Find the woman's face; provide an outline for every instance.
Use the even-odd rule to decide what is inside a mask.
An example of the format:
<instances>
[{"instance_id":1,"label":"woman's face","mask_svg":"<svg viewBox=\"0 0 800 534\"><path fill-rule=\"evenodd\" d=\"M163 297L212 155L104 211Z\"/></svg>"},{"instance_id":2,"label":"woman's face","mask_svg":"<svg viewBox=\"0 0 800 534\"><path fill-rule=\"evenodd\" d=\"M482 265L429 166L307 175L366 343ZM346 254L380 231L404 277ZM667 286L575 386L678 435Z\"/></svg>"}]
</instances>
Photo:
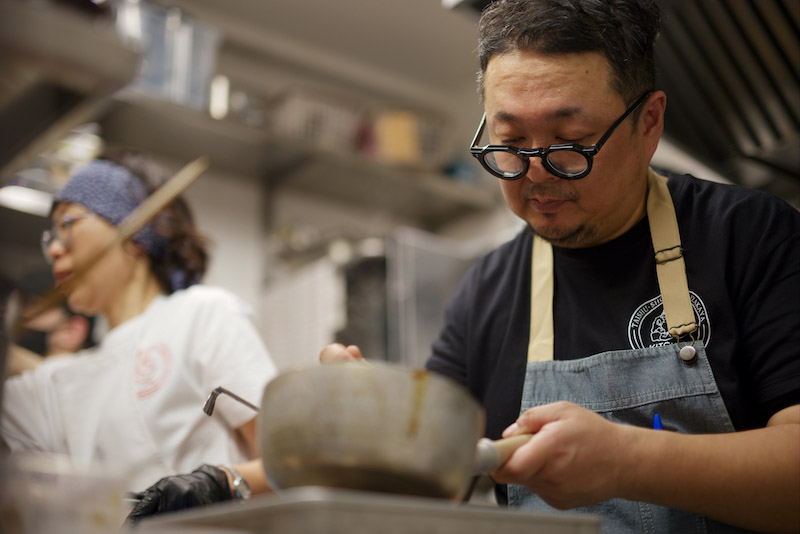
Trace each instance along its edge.
<instances>
[{"instance_id":1,"label":"woman's face","mask_svg":"<svg viewBox=\"0 0 800 534\"><path fill-rule=\"evenodd\" d=\"M53 261L52 271L57 285L63 283L66 278L79 270L114 238L117 229L104 219L94 214L82 205L70 203L59 203L51 216L55 238L49 245L47 250ZM141 252L129 243L116 245L105 253L101 259L81 278L68 295L68 304L74 311L88 315L105 314L109 307L128 285L133 278L135 267Z\"/></svg>"}]
</instances>

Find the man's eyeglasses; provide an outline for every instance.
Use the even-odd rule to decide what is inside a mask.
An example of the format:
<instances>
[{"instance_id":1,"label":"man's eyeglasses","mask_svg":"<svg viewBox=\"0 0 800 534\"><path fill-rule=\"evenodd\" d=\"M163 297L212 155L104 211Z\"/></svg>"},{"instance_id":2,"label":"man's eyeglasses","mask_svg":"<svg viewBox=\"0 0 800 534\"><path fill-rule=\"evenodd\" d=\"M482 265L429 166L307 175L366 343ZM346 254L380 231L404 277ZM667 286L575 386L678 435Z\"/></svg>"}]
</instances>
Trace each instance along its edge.
<instances>
[{"instance_id":1,"label":"man's eyeglasses","mask_svg":"<svg viewBox=\"0 0 800 534\"><path fill-rule=\"evenodd\" d=\"M57 221L52 221L52 225L50 229L44 230L41 237L41 245L43 254L46 260L51 264L54 260L49 252L49 248L53 241L57 240L65 250L69 250L72 246L73 242L72 226L78 221L89 217L92 213L85 213L80 215L66 216Z\"/></svg>"},{"instance_id":2,"label":"man's eyeglasses","mask_svg":"<svg viewBox=\"0 0 800 534\"><path fill-rule=\"evenodd\" d=\"M489 145L482 147L477 146L486 124L485 112L469 149L471 154L480 161L484 168L493 175L505 180L517 180L528 172L530 157L542 158L542 164L547 171L560 178L570 180L576 180L587 176L591 170L594 157L614 132L627 118L631 113L644 103L651 92L647 92L639 98L615 121L598 142L590 146L585 146L575 143L555 144L545 148L536 148L528 149L505 145Z\"/></svg>"}]
</instances>

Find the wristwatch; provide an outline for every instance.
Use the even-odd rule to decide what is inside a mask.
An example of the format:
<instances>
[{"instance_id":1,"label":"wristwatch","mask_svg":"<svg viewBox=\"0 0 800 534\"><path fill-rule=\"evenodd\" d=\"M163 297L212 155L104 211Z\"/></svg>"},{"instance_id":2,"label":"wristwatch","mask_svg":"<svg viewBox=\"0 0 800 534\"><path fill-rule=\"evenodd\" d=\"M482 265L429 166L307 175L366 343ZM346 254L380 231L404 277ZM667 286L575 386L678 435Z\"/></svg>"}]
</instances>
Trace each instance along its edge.
<instances>
[{"instance_id":1,"label":"wristwatch","mask_svg":"<svg viewBox=\"0 0 800 534\"><path fill-rule=\"evenodd\" d=\"M249 499L251 495L251 490L248 483L235 468L229 466L228 468L233 476L232 489L234 496L238 501L243 502Z\"/></svg>"}]
</instances>

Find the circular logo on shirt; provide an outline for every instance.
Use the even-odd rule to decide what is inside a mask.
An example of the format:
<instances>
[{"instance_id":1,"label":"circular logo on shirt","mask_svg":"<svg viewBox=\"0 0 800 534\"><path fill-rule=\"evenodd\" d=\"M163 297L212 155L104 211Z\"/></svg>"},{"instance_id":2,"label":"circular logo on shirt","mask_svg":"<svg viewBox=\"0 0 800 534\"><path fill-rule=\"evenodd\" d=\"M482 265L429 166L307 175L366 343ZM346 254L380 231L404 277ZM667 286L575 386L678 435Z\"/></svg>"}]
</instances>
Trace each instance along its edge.
<instances>
[{"instance_id":1,"label":"circular logo on shirt","mask_svg":"<svg viewBox=\"0 0 800 534\"><path fill-rule=\"evenodd\" d=\"M637 349L669 344L675 341L669 334L661 296L658 296L644 303L636 309L629 320L628 331L629 341L632 348ZM711 330L707 312L705 305L698 295L690 291L690 298L698 325L698 330L692 335L696 339L702 340L705 346L709 345L711 337Z\"/></svg>"},{"instance_id":2,"label":"circular logo on shirt","mask_svg":"<svg viewBox=\"0 0 800 534\"><path fill-rule=\"evenodd\" d=\"M171 362L171 355L167 346L163 344L159 344L142 350L137 353L135 364L135 386L137 397L141 399L149 396L157 392L163 385L169 373Z\"/></svg>"}]
</instances>

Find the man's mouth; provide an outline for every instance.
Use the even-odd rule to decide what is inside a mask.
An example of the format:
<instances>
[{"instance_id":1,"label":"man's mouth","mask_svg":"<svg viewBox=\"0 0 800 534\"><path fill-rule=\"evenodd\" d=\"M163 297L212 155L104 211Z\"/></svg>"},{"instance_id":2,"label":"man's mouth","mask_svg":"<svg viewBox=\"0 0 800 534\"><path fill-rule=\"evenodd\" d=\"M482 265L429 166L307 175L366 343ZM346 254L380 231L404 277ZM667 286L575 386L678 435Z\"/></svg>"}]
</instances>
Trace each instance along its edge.
<instances>
[{"instance_id":1,"label":"man's mouth","mask_svg":"<svg viewBox=\"0 0 800 534\"><path fill-rule=\"evenodd\" d=\"M567 199L559 198L531 198L530 201L534 208L538 211L544 213L551 213L559 210L563 204L567 203Z\"/></svg>"},{"instance_id":2,"label":"man's mouth","mask_svg":"<svg viewBox=\"0 0 800 534\"><path fill-rule=\"evenodd\" d=\"M560 184L544 183L531 183L523 193L524 197L528 199L529 204L539 213L554 213L560 210L566 203L575 200L575 195L573 192L561 189Z\"/></svg>"}]
</instances>

